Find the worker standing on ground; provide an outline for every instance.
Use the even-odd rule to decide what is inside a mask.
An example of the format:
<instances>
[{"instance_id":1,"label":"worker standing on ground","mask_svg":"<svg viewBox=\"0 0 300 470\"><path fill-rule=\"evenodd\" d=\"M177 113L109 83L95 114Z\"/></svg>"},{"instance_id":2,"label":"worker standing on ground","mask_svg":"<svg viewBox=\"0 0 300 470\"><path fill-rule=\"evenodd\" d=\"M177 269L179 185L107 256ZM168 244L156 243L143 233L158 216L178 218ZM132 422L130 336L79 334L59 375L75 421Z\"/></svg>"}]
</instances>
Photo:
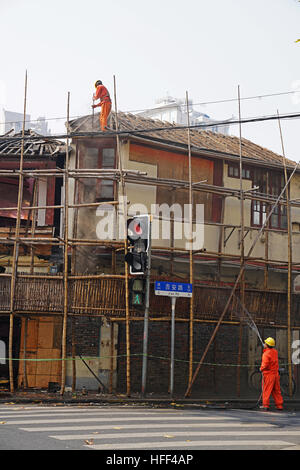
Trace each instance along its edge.
<instances>
[{"instance_id":1,"label":"worker standing on ground","mask_svg":"<svg viewBox=\"0 0 300 470\"><path fill-rule=\"evenodd\" d=\"M279 411L283 409L283 399L281 393L279 372L278 353L275 347L275 340L270 337L265 340L260 370L263 374L262 387L262 405L261 409L268 411L269 409L270 396L272 396L275 402L276 407Z\"/></svg>"},{"instance_id":2,"label":"worker standing on ground","mask_svg":"<svg viewBox=\"0 0 300 470\"><path fill-rule=\"evenodd\" d=\"M100 99L100 102L97 104L93 104L92 107L93 109L97 107L101 107L100 118L100 127L103 132L107 127L107 120L109 116L111 109L111 102L110 95L106 87L103 85L101 80L97 80L95 84L96 91L94 95L93 96L93 101Z\"/></svg>"}]
</instances>

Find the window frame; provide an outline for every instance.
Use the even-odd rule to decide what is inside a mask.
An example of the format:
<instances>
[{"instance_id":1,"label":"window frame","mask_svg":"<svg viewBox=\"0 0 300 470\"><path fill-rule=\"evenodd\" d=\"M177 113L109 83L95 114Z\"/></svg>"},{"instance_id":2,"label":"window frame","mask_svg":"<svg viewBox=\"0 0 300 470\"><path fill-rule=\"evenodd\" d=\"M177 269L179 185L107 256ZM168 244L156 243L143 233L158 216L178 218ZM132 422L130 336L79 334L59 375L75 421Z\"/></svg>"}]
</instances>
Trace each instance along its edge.
<instances>
[{"instance_id":1,"label":"window frame","mask_svg":"<svg viewBox=\"0 0 300 470\"><path fill-rule=\"evenodd\" d=\"M274 170L266 169L259 167L252 167L244 164L242 168L243 173L242 180L252 180L254 186L259 186L260 188L259 194L267 194L277 196L279 195L285 185L283 172ZM251 226L256 227L262 227L265 220L272 205L271 203L253 199L251 202ZM270 228L280 230L287 230L287 207L284 205L279 205L273 212L268 224ZM240 168L238 163L234 162L227 162L227 176L231 178L240 179ZM259 206L258 210L254 209ZM259 216L259 222L257 219Z\"/></svg>"},{"instance_id":2,"label":"window frame","mask_svg":"<svg viewBox=\"0 0 300 470\"><path fill-rule=\"evenodd\" d=\"M238 163L232 162L228 162L227 165L228 165L227 172L227 176L231 178L240 178L240 168ZM242 168L242 179L249 180L253 179L252 178L252 168L247 165L243 165ZM230 174L230 170L232 169L232 174ZM245 174L247 173L248 175Z\"/></svg>"},{"instance_id":3,"label":"window frame","mask_svg":"<svg viewBox=\"0 0 300 470\"><path fill-rule=\"evenodd\" d=\"M97 182L97 202L113 201L115 198L115 182L111 179L98 179ZM99 149L98 158L98 162L99 168L103 169L104 168L108 169L111 168L115 168L116 162L116 154L115 147L109 147L104 147ZM113 156L113 166L103 166L104 156L104 151L106 150L113 150L114 155ZM112 195L112 197L105 197L105 195L101 195L102 187L107 186L108 186L107 183L111 183Z\"/></svg>"},{"instance_id":4,"label":"window frame","mask_svg":"<svg viewBox=\"0 0 300 470\"><path fill-rule=\"evenodd\" d=\"M86 153L88 149L94 149L95 151L93 166L89 168L102 169L103 167L103 151L108 150L113 150L114 154L113 161L113 166L106 166L103 168L109 168L116 169L116 146L109 142L101 142L82 140L77 147L79 164L79 168L88 168L85 163ZM115 200L116 196L116 183L114 180L110 179L95 178L95 202L105 202ZM112 190L112 197L106 197L102 194L101 196L101 187L104 180L104 187L106 182L111 182ZM81 187L79 191L80 197L81 202L85 202L85 190L83 185L80 185Z\"/></svg>"},{"instance_id":5,"label":"window frame","mask_svg":"<svg viewBox=\"0 0 300 470\"><path fill-rule=\"evenodd\" d=\"M260 194L265 194L272 195L277 198L285 185L284 180L284 176L280 171L266 170L266 179L265 184L266 184L268 193L260 191ZM251 203L251 226L258 227L262 227L265 219L263 214L267 216L273 204L259 200L253 199ZM287 231L287 207L284 205L277 205L272 214L268 222L268 227L275 230L280 230ZM263 181L264 176L262 167L253 169L252 177L253 185L262 185L256 180L255 182L254 171L258 173ZM259 223L255 223L255 213L259 213ZM255 207L258 203L260 206L260 210L255 211ZM278 222L274 223L274 215L277 219Z\"/></svg>"}]
</instances>

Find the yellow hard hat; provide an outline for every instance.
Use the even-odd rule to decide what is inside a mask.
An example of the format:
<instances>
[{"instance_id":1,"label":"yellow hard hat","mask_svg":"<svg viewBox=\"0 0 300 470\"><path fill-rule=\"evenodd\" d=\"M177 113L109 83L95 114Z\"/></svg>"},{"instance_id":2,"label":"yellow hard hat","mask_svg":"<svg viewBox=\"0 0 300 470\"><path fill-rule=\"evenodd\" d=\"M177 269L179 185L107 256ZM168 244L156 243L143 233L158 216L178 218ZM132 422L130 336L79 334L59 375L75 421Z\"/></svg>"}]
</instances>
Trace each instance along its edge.
<instances>
[{"instance_id":1,"label":"yellow hard hat","mask_svg":"<svg viewBox=\"0 0 300 470\"><path fill-rule=\"evenodd\" d=\"M272 337L268 337L264 342L269 346L274 347L275 345L275 341Z\"/></svg>"}]
</instances>

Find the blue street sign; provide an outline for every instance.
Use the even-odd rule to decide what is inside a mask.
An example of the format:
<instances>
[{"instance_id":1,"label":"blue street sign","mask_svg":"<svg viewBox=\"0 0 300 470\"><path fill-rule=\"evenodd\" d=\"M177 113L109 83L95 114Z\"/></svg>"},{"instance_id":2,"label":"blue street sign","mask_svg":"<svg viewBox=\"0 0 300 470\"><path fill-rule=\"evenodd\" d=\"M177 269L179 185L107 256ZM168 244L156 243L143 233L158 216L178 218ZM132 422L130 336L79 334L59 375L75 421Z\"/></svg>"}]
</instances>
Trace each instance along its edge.
<instances>
[{"instance_id":1,"label":"blue street sign","mask_svg":"<svg viewBox=\"0 0 300 470\"><path fill-rule=\"evenodd\" d=\"M155 294L158 295L174 297L192 297L192 284L186 283L181 283L169 281L155 281Z\"/></svg>"}]
</instances>

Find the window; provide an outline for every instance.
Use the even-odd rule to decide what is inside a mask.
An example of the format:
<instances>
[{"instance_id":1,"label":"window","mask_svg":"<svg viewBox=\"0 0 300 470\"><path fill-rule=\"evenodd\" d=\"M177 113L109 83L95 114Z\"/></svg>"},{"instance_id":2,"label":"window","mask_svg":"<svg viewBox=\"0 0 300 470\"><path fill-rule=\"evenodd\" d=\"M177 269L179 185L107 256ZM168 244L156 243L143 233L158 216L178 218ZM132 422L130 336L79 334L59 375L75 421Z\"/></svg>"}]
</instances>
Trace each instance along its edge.
<instances>
[{"instance_id":1,"label":"window","mask_svg":"<svg viewBox=\"0 0 300 470\"><path fill-rule=\"evenodd\" d=\"M19 178L0 178L0 195L2 204L2 207L7 207L16 208L18 204ZM22 198L23 206L30 206L32 201L33 191L33 178L24 178L23 187L23 194ZM11 219L15 219L17 216L17 211L13 209L9 211L2 210L0 209L0 218L3 218L5 220L4 225ZM21 221L27 220L30 213L26 210L21 211Z\"/></svg>"},{"instance_id":2,"label":"window","mask_svg":"<svg viewBox=\"0 0 300 470\"><path fill-rule=\"evenodd\" d=\"M259 186L259 190L257 192L261 194L269 194L277 197L281 192L285 184L284 181L284 177L281 173L269 171L262 169L255 168L252 173L253 175L253 186ZM252 225L257 226L262 226L266 219L268 211L270 211L272 204L257 200L252 200ZM272 213L269 223L270 228L281 229L287 229L287 210L286 206L282 206L277 205Z\"/></svg>"},{"instance_id":3,"label":"window","mask_svg":"<svg viewBox=\"0 0 300 470\"><path fill-rule=\"evenodd\" d=\"M115 148L102 148L99 146L91 146L84 143L79 147L80 157L80 164L82 168L89 169L104 169L115 168ZM115 185L113 180L103 177L97 178L81 179L82 188L83 202L101 202L114 200L114 189Z\"/></svg>"},{"instance_id":4,"label":"window","mask_svg":"<svg viewBox=\"0 0 300 470\"><path fill-rule=\"evenodd\" d=\"M253 225L262 226L264 223L266 219L267 209L267 204L263 202L255 200L254 202L253 200L252 211L252 221Z\"/></svg>"},{"instance_id":5,"label":"window","mask_svg":"<svg viewBox=\"0 0 300 470\"><path fill-rule=\"evenodd\" d=\"M251 179L251 174L250 169L247 169L243 167L242 170L242 178L245 179Z\"/></svg>"},{"instance_id":6,"label":"window","mask_svg":"<svg viewBox=\"0 0 300 470\"><path fill-rule=\"evenodd\" d=\"M228 165L228 176L233 177L237 177L238 179L239 175L239 167L237 165L229 164Z\"/></svg>"},{"instance_id":7,"label":"window","mask_svg":"<svg viewBox=\"0 0 300 470\"><path fill-rule=\"evenodd\" d=\"M102 168L114 168L115 164L115 152L113 148L104 148L102 151Z\"/></svg>"},{"instance_id":8,"label":"window","mask_svg":"<svg viewBox=\"0 0 300 470\"><path fill-rule=\"evenodd\" d=\"M271 220L270 225L273 228L280 228L287 229L287 206L276 206L271 216ZM281 192L285 185L284 176L278 173L274 173L270 175L270 193L277 197Z\"/></svg>"},{"instance_id":9,"label":"window","mask_svg":"<svg viewBox=\"0 0 300 470\"><path fill-rule=\"evenodd\" d=\"M114 200L114 181L111 179L100 179L99 182L99 186L97 192L97 201ZM99 168L107 169L115 167L115 152L114 148L104 148L100 157Z\"/></svg>"},{"instance_id":10,"label":"window","mask_svg":"<svg viewBox=\"0 0 300 470\"><path fill-rule=\"evenodd\" d=\"M240 176L240 169L238 164L232 163L228 163L228 176L230 177L239 178ZM252 179L251 175L251 171L250 168L242 166L242 178L245 179Z\"/></svg>"}]
</instances>

